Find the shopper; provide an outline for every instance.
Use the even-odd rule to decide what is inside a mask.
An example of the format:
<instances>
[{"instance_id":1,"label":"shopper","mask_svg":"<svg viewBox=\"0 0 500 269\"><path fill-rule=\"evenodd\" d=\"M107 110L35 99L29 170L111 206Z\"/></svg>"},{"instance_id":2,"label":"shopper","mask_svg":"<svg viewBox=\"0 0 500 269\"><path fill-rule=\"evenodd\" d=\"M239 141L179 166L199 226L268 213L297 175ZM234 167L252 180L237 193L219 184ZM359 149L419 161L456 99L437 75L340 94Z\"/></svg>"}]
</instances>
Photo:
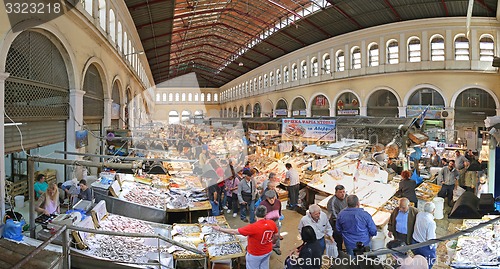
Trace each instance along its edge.
<instances>
[{"instance_id":1,"label":"shopper","mask_svg":"<svg viewBox=\"0 0 500 269\"><path fill-rule=\"evenodd\" d=\"M443 164L441 164L441 159L437 152L435 148L433 148L433 151L430 158L429 159L429 165L432 167L439 167Z\"/></svg>"},{"instance_id":2,"label":"shopper","mask_svg":"<svg viewBox=\"0 0 500 269\"><path fill-rule=\"evenodd\" d=\"M232 208L233 215L234 219L236 217L238 212L239 212L238 191L238 186L240 182L239 178L235 176L231 176L225 180L225 195L227 198L227 213L229 214Z\"/></svg>"},{"instance_id":3,"label":"shopper","mask_svg":"<svg viewBox=\"0 0 500 269\"><path fill-rule=\"evenodd\" d=\"M46 182L46 178L44 174L38 174L36 178L36 182L34 184L35 198L38 199L39 199L40 196L47 191L48 187L48 183Z\"/></svg>"},{"instance_id":4,"label":"shopper","mask_svg":"<svg viewBox=\"0 0 500 269\"><path fill-rule=\"evenodd\" d=\"M202 144L202 150L198 157L198 165L199 167L203 167L208 161L208 146L204 144L203 146Z\"/></svg>"},{"instance_id":5,"label":"shopper","mask_svg":"<svg viewBox=\"0 0 500 269\"><path fill-rule=\"evenodd\" d=\"M268 183L275 180L276 176L276 174L272 172L270 172L267 179L266 179L262 182L261 187L262 191L261 196L262 198L265 194L265 193L267 190Z\"/></svg>"},{"instance_id":6,"label":"shopper","mask_svg":"<svg viewBox=\"0 0 500 269\"><path fill-rule=\"evenodd\" d=\"M247 212L249 211L250 219L250 223L255 223L255 201L257 196L255 180L252 177L250 170L246 170L243 172L244 180L241 180L238 187L238 199L241 207L240 214L241 221L248 222L247 216Z\"/></svg>"},{"instance_id":7,"label":"shopper","mask_svg":"<svg viewBox=\"0 0 500 269\"><path fill-rule=\"evenodd\" d=\"M40 197L36 202L35 207L35 209L38 213L48 215L54 214L60 212L59 191L57 186L55 183L51 183L48 187L46 191Z\"/></svg>"},{"instance_id":8,"label":"shopper","mask_svg":"<svg viewBox=\"0 0 500 269\"><path fill-rule=\"evenodd\" d=\"M92 201L93 200L93 196L91 188L88 187L87 184L86 180L82 179L79 183L80 188L80 192L78 196L79 199L84 200Z\"/></svg>"},{"instance_id":9,"label":"shopper","mask_svg":"<svg viewBox=\"0 0 500 269\"><path fill-rule=\"evenodd\" d=\"M288 184L288 191L289 201L288 208L292 209L292 210L296 208L298 204L299 191L300 187L299 175L298 171L294 169L290 163L286 163L284 167L288 170L287 171L285 175L285 183Z\"/></svg>"},{"instance_id":10,"label":"shopper","mask_svg":"<svg viewBox=\"0 0 500 269\"><path fill-rule=\"evenodd\" d=\"M279 221L282 215L281 212L281 202L277 197L276 192L272 190L268 190L265 194L265 200L262 201L260 205L266 207L267 213L264 219L273 220L278 228L278 232L280 232L281 224L280 226L280 221ZM273 250L277 255L281 255L280 244L280 240L276 240L276 241L273 245Z\"/></svg>"},{"instance_id":11,"label":"shopper","mask_svg":"<svg viewBox=\"0 0 500 269\"><path fill-rule=\"evenodd\" d=\"M377 228L370 214L360 207L359 198L355 195L350 195L346 198L348 207L340 212L338 216L336 226L338 231L342 234L346 247L346 251L349 255L354 256L354 250L358 241L366 246L370 245L371 237L377 235Z\"/></svg>"},{"instance_id":12,"label":"shopper","mask_svg":"<svg viewBox=\"0 0 500 269\"><path fill-rule=\"evenodd\" d=\"M460 151L456 149L455 154L455 167L458 171L459 172L458 185L462 187L465 186L465 178L466 168L465 166L468 161L468 160L465 156L461 155Z\"/></svg>"},{"instance_id":13,"label":"shopper","mask_svg":"<svg viewBox=\"0 0 500 269\"><path fill-rule=\"evenodd\" d=\"M438 182L441 186L441 188L437 195L440 197L449 199L447 200L448 206L453 207L453 192L457 185L457 181L459 177L459 173L455 167L455 164L454 160L450 160L447 167L443 167L443 168L438 174Z\"/></svg>"},{"instance_id":14,"label":"shopper","mask_svg":"<svg viewBox=\"0 0 500 269\"><path fill-rule=\"evenodd\" d=\"M469 162L466 163L465 182L464 186L466 191L469 191L474 193L476 192L479 178L479 173L482 171L480 163L476 160L476 156L472 155L470 158Z\"/></svg>"},{"instance_id":15,"label":"shopper","mask_svg":"<svg viewBox=\"0 0 500 269\"><path fill-rule=\"evenodd\" d=\"M220 189L218 183L217 183L210 185L208 188L208 195L209 201L211 205L211 215L214 216L219 216L220 214L220 207L219 209L220 201L220 195L219 197Z\"/></svg>"},{"instance_id":16,"label":"shopper","mask_svg":"<svg viewBox=\"0 0 500 269\"><path fill-rule=\"evenodd\" d=\"M290 254L290 259L286 264L290 266L285 268L289 269L317 269L321 268L322 262L322 252L321 246L318 240L314 229L310 226L305 226L301 229L300 233L303 243Z\"/></svg>"},{"instance_id":17,"label":"shopper","mask_svg":"<svg viewBox=\"0 0 500 269\"><path fill-rule=\"evenodd\" d=\"M401 179L399 183L399 188L395 195L398 197L403 197L408 198L409 201L414 203L415 206L418 207L418 201L415 190L416 186L416 181L411 179L410 180L411 172L407 170L405 170L401 172Z\"/></svg>"},{"instance_id":18,"label":"shopper","mask_svg":"<svg viewBox=\"0 0 500 269\"><path fill-rule=\"evenodd\" d=\"M321 253L322 255L326 247L325 239L333 242L333 230L328 219L327 215L323 212L321 210L319 206L315 204L309 205L309 210L307 211L305 216L302 217L299 223L298 228L300 234L302 227L307 226L311 226L315 231L318 240L321 247Z\"/></svg>"},{"instance_id":19,"label":"shopper","mask_svg":"<svg viewBox=\"0 0 500 269\"><path fill-rule=\"evenodd\" d=\"M424 211L417 214L415 225L414 232L412 239L412 244L424 242L436 238L436 225L433 214L435 209L435 205L431 202L427 202L424 206ZM418 248L412 250L415 255L420 255L424 256L427 260L428 264L428 268L431 269L436 260L436 244L432 244L430 245Z\"/></svg>"},{"instance_id":20,"label":"shopper","mask_svg":"<svg viewBox=\"0 0 500 269\"><path fill-rule=\"evenodd\" d=\"M428 267L427 261L424 256L419 255L415 255L412 257L406 252L402 252L398 250L394 251L396 252L391 253L396 260L397 265L399 265L398 269L427 269ZM399 248L407 245L403 241L397 240L392 240L387 243L386 247L389 249Z\"/></svg>"},{"instance_id":21,"label":"shopper","mask_svg":"<svg viewBox=\"0 0 500 269\"><path fill-rule=\"evenodd\" d=\"M328 201L327 206L327 210L330 215L330 223L333 229L333 233L334 239L339 249L342 249L343 241L342 234L338 231L336 227L336 223L338 215L343 209L347 208L347 199L346 201L347 196L344 185L337 185L335 188L335 195Z\"/></svg>"},{"instance_id":22,"label":"shopper","mask_svg":"<svg viewBox=\"0 0 500 269\"><path fill-rule=\"evenodd\" d=\"M245 226L238 229L221 228L220 226L214 226L214 230L236 235L248 236L248 241L246 259L246 269L269 269L269 259L272 251L273 243L278 237L278 229L274 221L265 219L267 212L266 207L260 205L256 210L257 222Z\"/></svg>"},{"instance_id":23,"label":"shopper","mask_svg":"<svg viewBox=\"0 0 500 269\"><path fill-rule=\"evenodd\" d=\"M416 217L418 210L414 207L410 206L410 201L406 198L401 198L399 201L399 206L393 210L389 220L388 227L389 232L388 236L392 238L394 236L395 239L406 243L407 244L411 244L414 228Z\"/></svg>"}]
</instances>

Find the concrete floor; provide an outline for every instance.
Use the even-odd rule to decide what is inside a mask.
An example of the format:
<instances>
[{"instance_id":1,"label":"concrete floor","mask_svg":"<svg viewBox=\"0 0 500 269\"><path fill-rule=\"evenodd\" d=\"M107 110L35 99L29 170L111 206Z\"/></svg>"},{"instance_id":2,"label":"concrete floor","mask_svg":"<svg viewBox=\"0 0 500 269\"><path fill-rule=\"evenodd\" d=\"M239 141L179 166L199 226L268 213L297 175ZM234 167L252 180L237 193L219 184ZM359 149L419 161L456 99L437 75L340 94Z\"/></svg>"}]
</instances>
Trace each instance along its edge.
<instances>
[{"instance_id":1,"label":"concrete floor","mask_svg":"<svg viewBox=\"0 0 500 269\"><path fill-rule=\"evenodd\" d=\"M278 255L273 252L270 261L270 268L283 268L284 261L291 251L298 247L303 242L297 238L299 234L297 227L302 217L303 216L295 211L287 210L281 210L285 218L282 222L281 234L282 234L284 238L281 242L281 249L282 255ZM438 238L442 236L456 232L458 227L462 226L462 220L448 220L447 216L450 211L449 207L445 206L445 211L444 218L440 220L435 220L437 225L436 233ZM433 268L439 269L450 268L446 263L447 261L447 252L445 242L438 244L437 253L440 262L435 264ZM225 216L229 224L233 228L238 228L249 224L240 220L239 215L235 218L232 217L232 213L228 214L225 212ZM387 243L390 239L386 238Z\"/></svg>"}]
</instances>

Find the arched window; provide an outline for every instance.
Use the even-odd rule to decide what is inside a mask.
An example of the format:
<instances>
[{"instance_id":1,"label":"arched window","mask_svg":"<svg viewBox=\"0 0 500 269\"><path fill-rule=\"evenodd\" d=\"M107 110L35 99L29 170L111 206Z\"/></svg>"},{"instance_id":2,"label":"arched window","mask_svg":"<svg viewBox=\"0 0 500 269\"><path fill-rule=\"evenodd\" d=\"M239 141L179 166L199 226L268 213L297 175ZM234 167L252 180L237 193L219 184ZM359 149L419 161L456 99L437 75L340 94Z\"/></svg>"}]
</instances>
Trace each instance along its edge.
<instances>
[{"instance_id":1,"label":"arched window","mask_svg":"<svg viewBox=\"0 0 500 269\"><path fill-rule=\"evenodd\" d=\"M188 93L188 102L192 102L192 93Z\"/></svg>"},{"instance_id":2,"label":"arched window","mask_svg":"<svg viewBox=\"0 0 500 269\"><path fill-rule=\"evenodd\" d=\"M256 91L258 90L257 82L257 78L255 78L253 79L253 83L254 87L253 85L254 91Z\"/></svg>"},{"instance_id":3,"label":"arched window","mask_svg":"<svg viewBox=\"0 0 500 269\"><path fill-rule=\"evenodd\" d=\"M129 39L128 44L128 50L127 55L128 53L127 59L129 62L129 63L131 62L132 50L133 49L132 46L131 39Z\"/></svg>"},{"instance_id":4,"label":"arched window","mask_svg":"<svg viewBox=\"0 0 500 269\"><path fill-rule=\"evenodd\" d=\"M126 55L128 52L128 39L127 34L125 31L123 35L124 36L123 39L123 48L122 53Z\"/></svg>"},{"instance_id":5,"label":"arched window","mask_svg":"<svg viewBox=\"0 0 500 269\"><path fill-rule=\"evenodd\" d=\"M489 36L484 36L480 39L479 44L479 60L481 61L492 62L494 57L494 43L493 39Z\"/></svg>"},{"instance_id":6,"label":"arched window","mask_svg":"<svg viewBox=\"0 0 500 269\"><path fill-rule=\"evenodd\" d=\"M104 30L106 30L106 1L104 0L99 0L98 6L99 18L99 23L100 27Z\"/></svg>"},{"instance_id":7,"label":"arched window","mask_svg":"<svg viewBox=\"0 0 500 269\"><path fill-rule=\"evenodd\" d=\"M398 42L395 40L391 40L393 41L389 41L387 47L387 60L388 64L398 64L399 62L399 51Z\"/></svg>"},{"instance_id":8,"label":"arched window","mask_svg":"<svg viewBox=\"0 0 500 269\"><path fill-rule=\"evenodd\" d=\"M296 64L294 63L292 66L292 81L296 81L298 78L298 68Z\"/></svg>"},{"instance_id":9,"label":"arched window","mask_svg":"<svg viewBox=\"0 0 500 269\"><path fill-rule=\"evenodd\" d=\"M179 93L176 93L175 96L175 101L177 102L181 101L180 100L179 96L180 97Z\"/></svg>"},{"instance_id":10,"label":"arched window","mask_svg":"<svg viewBox=\"0 0 500 269\"><path fill-rule=\"evenodd\" d=\"M262 76L259 76L258 86L260 90L261 88L262 90L263 85L262 80Z\"/></svg>"},{"instance_id":11,"label":"arched window","mask_svg":"<svg viewBox=\"0 0 500 269\"><path fill-rule=\"evenodd\" d=\"M264 88L268 87L268 77L266 73L264 76Z\"/></svg>"},{"instance_id":12,"label":"arched window","mask_svg":"<svg viewBox=\"0 0 500 269\"><path fill-rule=\"evenodd\" d=\"M411 62L420 62L421 60L421 48L420 39L416 37L413 37L409 39L408 46L408 61Z\"/></svg>"},{"instance_id":13,"label":"arched window","mask_svg":"<svg viewBox=\"0 0 500 269\"><path fill-rule=\"evenodd\" d=\"M276 72L276 83L277 85L281 84L281 74L280 69L277 69Z\"/></svg>"},{"instance_id":14,"label":"arched window","mask_svg":"<svg viewBox=\"0 0 500 269\"><path fill-rule=\"evenodd\" d=\"M436 36L431 39L431 61L444 61L445 59L445 49L444 38L440 36Z\"/></svg>"},{"instance_id":15,"label":"arched window","mask_svg":"<svg viewBox=\"0 0 500 269\"><path fill-rule=\"evenodd\" d=\"M318 63L318 59L315 57L313 57L311 61L311 76L318 76L319 74L318 68L319 70Z\"/></svg>"},{"instance_id":16,"label":"arched window","mask_svg":"<svg viewBox=\"0 0 500 269\"><path fill-rule=\"evenodd\" d=\"M206 94L202 93L200 95L200 101L203 102L205 101L205 95Z\"/></svg>"},{"instance_id":17,"label":"arched window","mask_svg":"<svg viewBox=\"0 0 500 269\"><path fill-rule=\"evenodd\" d=\"M183 93L181 95L181 101L184 102L186 101L186 95L187 94Z\"/></svg>"},{"instance_id":18,"label":"arched window","mask_svg":"<svg viewBox=\"0 0 500 269\"><path fill-rule=\"evenodd\" d=\"M175 101L174 100L173 97L173 93L169 93L168 97L168 101L171 102ZM166 101L165 99L164 101Z\"/></svg>"},{"instance_id":19,"label":"arched window","mask_svg":"<svg viewBox=\"0 0 500 269\"><path fill-rule=\"evenodd\" d=\"M167 95L168 94L164 93L162 95L162 101L165 102L167 101Z\"/></svg>"},{"instance_id":20,"label":"arched window","mask_svg":"<svg viewBox=\"0 0 500 269\"><path fill-rule=\"evenodd\" d=\"M307 63L305 60L301 62L301 78L307 78Z\"/></svg>"},{"instance_id":21,"label":"arched window","mask_svg":"<svg viewBox=\"0 0 500 269\"><path fill-rule=\"evenodd\" d=\"M211 93L207 93L206 97L206 101L209 102L211 102Z\"/></svg>"},{"instance_id":22,"label":"arched window","mask_svg":"<svg viewBox=\"0 0 500 269\"><path fill-rule=\"evenodd\" d=\"M336 56L337 71L341 72L345 70L345 56L343 51L342 50L338 50L340 51L337 51Z\"/></svg>"},{"instance_id":23,"label":"arched window","mask_svg":"<svg viewBox=\"0 0 500 269\"><path fill-rule=\"evenodd\" d=\"M464 36L458 36L455 40L455 60L459 61L464 60L469 60L469 40Z\"/></svg>"},{"instance_id":24,"label":"arched window","mask_svg":"<svg viewBox=\"0 0 500 269\"><path fill-rule=\"evenodd\" d=\"M379 49L378 44L374 43L372 44L370 44L368 48L368 66L372 67L380 65L379 64Z\"/></svg>"},{"instance_id":25,"label":"arched window","mask_svg":"<svg viewBox=\"0 0 500 269\"><path fill-rule=\"evenodd\" d=\"M323 74L330 74L331 72L331 68L330 55L327 53L323 55Z\"/></svg>"},{"instance_id":26,"label":"arched window","mask_svg":"<svg viewBox=\"0 0 500 269\"><path fill-rule=\"evenodd\" d=\"M421 88L423 89L416 90L408 100L408 105L431 105L435 106L439 105L444 106L444 100L440 93L433 89L425 88Z\"/></svg>"},{"instance_id":27,"label":"arched window","mask_svg":"<svg viewBox=\"0 0 500 269\"><path fill-rule=\"evenodd\" d=\"M284 82L284 83L288 83L289 81L289 71L288 66L286 66L283 68Z\"/></svg>"},{"instance_id":28,"label":"arched window","mask_svg":"<svg viewBox=\"0 0 500 269\"><path fill-rule=\"evenodd\" d=\"M84 0L83 3L84 8L86 12L92 16L93 16L93 0Z\"/></svg>"},{"instance_id":29,"label":"arched window","mask_svg":"<svg viewBox=\"0 0 500 269\"><path fill-rule=\"evenodd\" d=\"M198 99L198 93L195 93L194 96L194 101L196 102L200 101Z\"/></svg>"},{"instance_id":30,"label":"arched window","mask_svg":"<svg viewBox=\"0 0 500 269\"><path fill-rule=\"evenodd\" d=\"M216 102L218 102L218 94L216 93L214 93L213 97L213 101Z\"/></svg>"},{"instance_id":31,"label":"arched window","mask_svg":"<svg viewBox=\"0 0 500 269\"><path fill-rule=\"evenodd\" d=\"M361 67L361 52L359 47L355 47L352 49L351 56L351 69L360 69Z\"/></svg>"},{"instance_id":32,"label":"arched window","mask_svg":"<svg viewBox=\"0 0 500 269\"><path fill-rule=\"evenodd\" d=\"M114 43L116 40L116 20L114 12L112 9L110 9L109 14L109 34L111 38L111 39Z\"/></svg>"},{"instance_id":33,"label":"arched window","mask_svg":"<svg viewBox=\"0 0 500 269\"><path fill-rule=\"evenodd\" d=\"M156 102L160 102L161 100L161 94L157 93L156 96Z\"/></svg>"},{"instance_id":34,"label":"arched window","mask_svg":"<svg viewBox=\"0 0 500 269\"><path fill-rule=\"evenodd\" d=\"M252 92L253 90L253 84L251 79L249 82L247 82L249 86L249 92Z\"/></svg>"},{"instance_id":35,"label":"arched window","mask_svg":"<svg viewBox=\"0 0 500 269\"><path fill-rule=\"evenodd\" d=\"M117 27L117 44L120 51L122 50L123 43L122 42L123 38L122 25L120 21L119 20Z\"/></svg>"},{"instance_id":36,"label":"arched window","mask_svg":"<svg viewBox=\"0 0 500 269\"><path fill-rule=\"evenodd\" d=\"M270 82L270 86L274 86L274 74L271 70L269 77L270 79L269 78Z\"/></svg>"}]
</instances>

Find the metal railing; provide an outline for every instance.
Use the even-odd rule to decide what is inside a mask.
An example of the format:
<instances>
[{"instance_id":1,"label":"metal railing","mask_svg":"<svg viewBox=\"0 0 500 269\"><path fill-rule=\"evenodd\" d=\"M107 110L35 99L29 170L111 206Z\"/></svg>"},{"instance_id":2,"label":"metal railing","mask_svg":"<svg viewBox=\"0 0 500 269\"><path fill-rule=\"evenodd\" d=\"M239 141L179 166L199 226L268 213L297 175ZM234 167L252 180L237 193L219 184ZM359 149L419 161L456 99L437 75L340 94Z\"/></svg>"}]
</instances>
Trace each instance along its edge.
<instances>
[{"instance_id":1,"label":"metal railing","mask_svg":"<svg viewBox=\"0 0 500 269\"><path fill-rule=\"evenodd\" d=\"M161 235L157 235L133 233L128 233L98 230L85 228L71 225L67 226L65 225L55 231L55 232L52 236L17 263L12 269L19 269L21 268L39 253L48 245L54 241L58 236L62 235L62 246L63 268L67 269L71 268L70 251L70 247L71 239L69 234L70 230L82 232L112 236L130 237L137 238L153 238L157 239L158 262L148 262L144 263L127 261L127 264L155 266L159 268L170 268L161 263L161 246L160 242L163 241L182 248L195 254L201 256L199 260L203 260L205 269L207 268L208 262L208 257L206 253L202 251L184 244L180 243ZM123 263L126 261L120 260L107 259L110 262Z\"/></svg>"}]
</instances>

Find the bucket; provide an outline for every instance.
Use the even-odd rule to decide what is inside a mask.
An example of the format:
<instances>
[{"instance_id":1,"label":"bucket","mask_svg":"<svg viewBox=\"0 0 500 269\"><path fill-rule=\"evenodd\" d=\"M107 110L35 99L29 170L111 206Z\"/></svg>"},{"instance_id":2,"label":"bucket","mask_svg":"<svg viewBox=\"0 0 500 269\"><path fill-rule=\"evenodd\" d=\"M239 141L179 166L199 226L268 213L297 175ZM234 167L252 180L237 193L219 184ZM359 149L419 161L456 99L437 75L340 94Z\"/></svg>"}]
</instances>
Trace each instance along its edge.
<instances>
[{"instance_id":1,"label":"bucket","mask_svg":"<svg viewBox=\"0 0 500 269\"><path fill-rule=\"evenodd\" d=\"M451 240L446 243L447 255L448 261L452 261L454 258L456 251L456 244L457 242L453 240ZM454 248L452 248L452 245L455 245Z\"/></svg>"},{"instance_id":2,"label":"bucket","mask_svg":"<svg viewBox=\"0 0 500 269\"><path fill-rule=\"evenodd\" d=\"M443 219L444 203L444 198L439 197L435 197L432 201L434 203L435 207L434 215L435 219Z\"/></svg>"},{"instance_id":3,"label":"bucket","mask_svg":"<svg viewBox=\"0 0 500 269\"><path fill-rule=\"evenodd\" d=\"M386 237L384 233L385 232L377 231L377 235L371 239L371 248L372 250L376 250L380 249L385 248L385 241ZM383 260L385 259L385 255L380 255L377 257Z\"/></svg>"},{"instance_id":4,"label":"bucket","mask_svg":"<svg viewBox=\"0 0 500 269\"><path fill-rule=\"evenodd\" d=\"M15 203L15 207L20 208L24 207L24 203L25 197L23 196L16 196L14 197Z\"/></svg>"}]
</instances>

